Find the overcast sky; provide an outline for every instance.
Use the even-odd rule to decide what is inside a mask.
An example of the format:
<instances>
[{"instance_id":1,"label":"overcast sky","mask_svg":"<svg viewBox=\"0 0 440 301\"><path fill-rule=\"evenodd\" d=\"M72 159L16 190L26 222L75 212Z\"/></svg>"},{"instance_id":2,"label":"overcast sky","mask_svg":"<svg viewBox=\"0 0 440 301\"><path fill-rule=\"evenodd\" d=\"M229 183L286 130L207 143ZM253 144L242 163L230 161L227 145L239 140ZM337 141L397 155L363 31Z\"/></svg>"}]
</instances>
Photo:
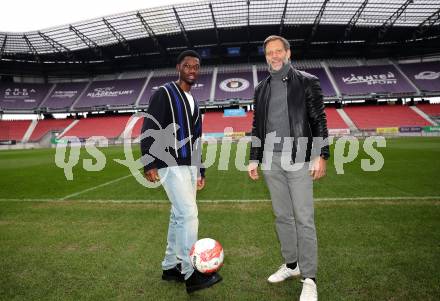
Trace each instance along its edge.
<instances>
[{"instance_id":1,"label":"overcast sky","mask_svg":"<svg viewBox=\"0 0 440 301\"><path fill-rule=\"evenodd\" d=\"M104 16L153 7L176 4L178 3L194 1L195 0L1 0L0 11L0 32L17 32L34 31L56 26L68 24Z\"/></svg>"}]
</instances>

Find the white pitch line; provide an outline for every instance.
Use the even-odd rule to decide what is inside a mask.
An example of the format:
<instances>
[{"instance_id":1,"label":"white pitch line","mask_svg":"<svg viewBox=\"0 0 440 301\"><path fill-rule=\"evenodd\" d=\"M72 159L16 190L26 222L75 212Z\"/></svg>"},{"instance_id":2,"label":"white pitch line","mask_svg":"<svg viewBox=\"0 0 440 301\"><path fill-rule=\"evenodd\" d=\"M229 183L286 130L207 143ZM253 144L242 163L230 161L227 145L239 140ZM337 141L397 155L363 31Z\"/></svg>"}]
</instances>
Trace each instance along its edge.
<instances>
[{"instance_id":1,"label":"white pitch line","mask_svg":"<svg viewBox=\"0 0 440 301\"><path fill-rule=\"evenodd\" d=\"M109 185L115 183L132 176L131 174L106 182L89 188L72 194L65 196L59 199L59 201L63 201L68 199L93 190Z\"/></svg>"},{"instance_id":2,"label":"white pitch line","mask_svg":"<svg viewBox=\"0 0 440 301\"><path fill-rule=\"evenodd\" d=\"M440 196L430 196L416 197L403 196L401 197L353 197L331 198L315 198L315 202L336 201L380 201L403 200L440 200ZM99 185L68 196L61 199L35 199L25 198L21 199L5 198L0 198L0 202L14 201L19 202L53 202L62 201L67 199L74 195L77 195L103 186L108 185L127 177L122 177L109 182L105 183ZM113 200L111 199L107 200L104 199L100 200L71 200L80 203L110 203L125 204L135 203L156 204L169 203L169 200ZM198 200L197 203L261 203L270 202L270 199L257 199L253 200Z\"/></svg>"}]
</instances>

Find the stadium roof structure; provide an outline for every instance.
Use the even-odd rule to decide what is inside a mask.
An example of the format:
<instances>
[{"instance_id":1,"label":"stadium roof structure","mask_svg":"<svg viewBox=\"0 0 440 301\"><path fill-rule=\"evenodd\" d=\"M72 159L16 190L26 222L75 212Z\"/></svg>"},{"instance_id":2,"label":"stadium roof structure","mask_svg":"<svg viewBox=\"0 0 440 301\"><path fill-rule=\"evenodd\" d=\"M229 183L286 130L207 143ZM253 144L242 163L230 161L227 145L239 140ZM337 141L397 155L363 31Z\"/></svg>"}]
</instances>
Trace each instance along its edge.
<instances>
[{"instance_id":1,"label":"stadium roof structure","mask_svg":"<svg viewBox=\"0 0 440 301\"><path fill-rule=\"evenodd\" d=\"M209 0L145 9L36 31L17 33L0 32L0 70L20 70L24 65L35 64L37 68L51 70L62 64L62 69L73 69L72 65L100 65L115 69L129 67L159 67L172 65L176 54L187 47L204 52L204 59L213 62L233 62L236 57L250 61L262 58L261 45L264 38L271 34L281 34L291 42L294 56L298 58L310 58L353 55L368 57L414 55L439 52L440 38L440 0L434 0L217 0ZM56 65L47 67L42 65Z\"/></svg>"}]
</instances>

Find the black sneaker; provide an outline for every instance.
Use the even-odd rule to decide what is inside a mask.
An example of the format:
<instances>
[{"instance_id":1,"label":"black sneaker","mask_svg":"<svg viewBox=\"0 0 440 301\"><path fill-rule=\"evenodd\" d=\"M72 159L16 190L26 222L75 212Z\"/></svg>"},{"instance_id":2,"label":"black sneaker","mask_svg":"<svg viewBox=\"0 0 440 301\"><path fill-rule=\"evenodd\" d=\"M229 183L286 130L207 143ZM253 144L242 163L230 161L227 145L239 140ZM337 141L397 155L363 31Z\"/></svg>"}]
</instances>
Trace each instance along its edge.
<instances>
[{"instance_id":1,"label":"black sneaker","mask_svg":"<svg viewBox=\"0 0 440 301\"><path fill-rule=\"evenodd\" d=\"M187 293L191 293L197 290L198 290L210 287L215 284L221 281L222 277L217 273L207 274L203 274L195 270L191 276L186 280L186 287Z\"/></svg>"},{"instance_id":2,"label":"black sneaker","mask_svg":"<svg viewBox=\"0 0 440 301\"><path fill-rule=\"evenodd\" d=\"M163 270L162 279L168 281L184 282L185 281L184 276L181 272L181 265L179 262L179 264L174 267L174 268L166 270Z\"/></svg>"}]
</instances>

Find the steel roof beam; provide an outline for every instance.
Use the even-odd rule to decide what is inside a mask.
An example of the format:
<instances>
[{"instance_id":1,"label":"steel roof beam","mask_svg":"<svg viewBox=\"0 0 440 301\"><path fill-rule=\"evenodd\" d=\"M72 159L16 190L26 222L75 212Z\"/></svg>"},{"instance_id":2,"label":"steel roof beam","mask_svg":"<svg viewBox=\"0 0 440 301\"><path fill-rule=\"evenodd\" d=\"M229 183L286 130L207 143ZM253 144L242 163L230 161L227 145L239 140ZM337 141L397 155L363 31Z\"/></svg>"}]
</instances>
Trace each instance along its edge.
<instances>
[{"instance_id":1,"label":"steel roof beam","mask_svg":"<svg viewBox=\"0 0 440 301\"><path fill-rule=\"evenodd\" d=\"M0 60L1 60L5 52L7 40L8 36L6 35L5 35L3 40L2 45L0 49Z\"/></svg>"},{"instance_id":2,"label":"steel roof beam","mask_svg":"<svg viewBox=\"0 0 440 301\"><path fill-rule=\"evenodd\" d=\"M154 32L140 12L137 12L136 16L138 17L142 24L145 30L151 38L152 39L155 46L163 56L167 57L170 55L169 54L165 47L164 47L160 44L159 40Z\"/></svg>"},{"instance_id":3,"label":"steel roof beam","mask_svg":"<svg viewBox=\"0 0 440 301\"><path fill-rule=\"evenodd\" d=\"M172 7L177 21L179 26L181 30L182 36L183 36L185 41L188 48L193 48L192 44L191 44L187 35L187 33L183 24L177 12L177 11L174 6Z\"/></svg>"},{"instance_id":4,"label":"steel roof beam","mask_svg":"<svg viewBox=\"0 0 440 301\"><path fill-rule=\"evenodd\" d=\"M219 32L218 30L216 21L212 6L212 3L209 3L209 6L211 13L213 23L216 36L217 42L217 46L219 46L220 48L221 43L220 41Z\"/></svg>"},{"instance_id":5,"label":"steel roof beam","mask_svg":"<svg viewBox=\"0 0 440 301\"><path fill-rule=\"evenodd\" d=\"M281 37L282 33L284 27L286 15L287 10L288 0L286 0L284 6L282 15L280 23L279 34Z\"/></svg>"},{"instance_id":6,"label":"steel roof beam","mask_svg":"<svg viewBox=\"0 0 440 301\"><path fill-rule=\"evenodd\" d=\"M348 23L344 32L344 35L343 40L347 40L351 34L356 24L363 12L368 3L369 0L365 0L357 10L356 12L351 18Z\"/></svg>"},{"instance_id":7,"label":"steel roof beam","mask_svg":"<svg viewBox=\"0 0 440 301\"><path fill-rule=\"evenodd\" d=\"M422 36L426 31L435 26L435 25L440 19L440 7L439 9L426 19L418 25L414 32L412 36L412 40L414 40Z\"/></svg>"},{"instance_id":8,"label":"steel roof beam","mask_svg":"<svg viewBox=\"0 0 440 301\"><path fill-rule=\"evenodd\" d=\"M249 48L250 40L250 0L247 0L247 42Z\"/></svg>"},{"instance_id":9,"label":"steel roof beam","mask_svg":"<svg viewBox=\"0 0 440 301\"><path fill-rule=\"evenodd\" d=\"M98 56L102 58L104 57L103 54L102 50L97 43L92 40L76 28L74 26L70 25L69 28L69 30L74 32L81 40L84 44Z\"/></svg>"},{"instance_id":10,"label":"steel roof beam","mask_svg":"<svg viewBox=\"0 0 440 301\"><path fill-rule=\"evenodd\" d=\"M382 40L385 36L388 31L394 24L399 18L401 16L408 6L414 2L414 0L407 0L385 21L379 29L378 35L376 41L376 43Z\"/></svg>"},{"instance_id":11,"label":"steel roof beam","mask_svg":"<svg viewBox=\"0 0 440 301\"><path fill-rule=\"evenodd\" d=\"M325 0L322 5L314 21L313 25L312 30L306 41L305 46L305 48L308 48L312 41L316 33L321 20L327 4L329 1L330 0Z\"/></svg>"},{"instance_id":12,"label":"steel roof beam","mask_svg":"<svg viewBox=\"0 0 440 301\"><path fill-rule=\"evenodd\" d=\"M118 41L126 51L130 53L130 48L124 36L116 30L116 29L109 21L104 18L102 20L111 32L113 35Z\"/></svg>"},{"instance_id":13,"label":"steel roof beam","mask_svg":"<svg viewBox=\"0 0 440 301\"><path fill-rule=\"evenodd\" d=\"M25 40L28 47L30 51L33 55L36 61L39 63L41 62L39 55L37 51L30 41L26 35L23 35L23 39Z\"/></svg>"},{"instance_id":14,"label":"steel roof beam","mask_svg":"<svg viewBox=\"0 0 440 301\"><path fill-rule=\"evenodd\" d=\"M54 49L59 53L66 57L68 59L74 59L74 57L70 49L69 49L63 45L53 39L45 34L39 31L38 30L38 34Z\"/></svg>"}]
</instances>

